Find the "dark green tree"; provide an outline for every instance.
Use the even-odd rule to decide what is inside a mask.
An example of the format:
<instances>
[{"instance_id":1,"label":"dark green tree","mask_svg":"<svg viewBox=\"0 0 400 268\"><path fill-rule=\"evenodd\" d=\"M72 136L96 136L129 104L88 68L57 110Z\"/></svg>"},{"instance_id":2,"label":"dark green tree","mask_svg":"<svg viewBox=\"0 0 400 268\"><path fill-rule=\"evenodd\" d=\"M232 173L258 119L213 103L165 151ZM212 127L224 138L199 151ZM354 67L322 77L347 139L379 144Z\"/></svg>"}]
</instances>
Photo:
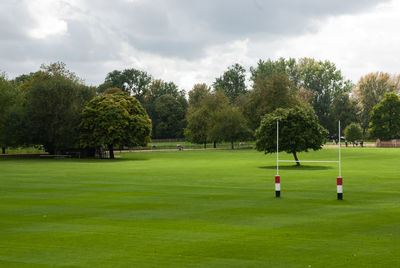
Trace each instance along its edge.
<instances>
[{"instance_id":1,"label":"dark green tree","mask_svg":"<svg viewBox=\"0 0 400 268\"><path fill-rule=\"evenodd\" d=\"M107 75L103 84L99 85L98 90L99 93L103 93L106 89L111 88L119 88L123 91L128 93L136 98L141 102L143 102L143 99L146 94L153 79L148 73L132 68L130 69L126 69L122 71L115 70L107 74Z\"/></svg>"},{"instance_id":2,"label":"dark green tree","mask_svg":"<svg viewBox=\"0 0 400 268\"><path fill-rule=\"evenodd\" d=\"M359 110L355 99L350 98L349 93L342 93L335 98L331 106L331 113L333 121L334 126L334 133L338 133L338 122L340 119L341 125L341 130L345 129L349 124L359 122L358 114Z\"/></svg>"},{"instance_id":3,"label":"dark green tree","mask_svg":"<svg viewBox=\"0 0 400 268\"><path fill-rule=\"evenodd\" d=\"M7 115L10 108L14 105L16 96L16 91L14 85L9 81L4 73L0 73L0 146L2 151L2 155L6 153L6 147L10 146L9 134L7 131L6 124L9 119Z\"/></svg>"},{"instance_id":4,"label":"dark green tree","mask_svg":"<svg viewBox=\"0 0 400 268\"><path fill-rule=\"evenodd\" d=\"M183 138L183 130L185 126L186 120L185 122L186 108L176 98L170 95L166 94L159 97L155 100L154 105L154 117L152 121L153 123L153 137L158 139L177 138Z\"/></svg>"},{"instance_id":5,"label":"dark green tree","mask_svg":"<svg viewBox=\"0 0 400 268\"><path fill-rule=\"evenodd\" d=\"M68 149L79 147L79 136L78 127L81 120L81 113L83 108L86 104L95 94L95 89L81 84L82 80L66 69L64 64L60 63L56 63L47 66L43 65L39 71L21 85L25 92L24 112L27 122L26 127L29 134L25 139L28 143L44 145L46 151L52 153L61 153Z\"/></svg>"},{"instance_id":6,"label":"dark green tree","mask_svg":"<svg viewBox=\"0 0 400 268\"><path fill-rule=\"evenodd\" d=\"M210 111L210 118L208 121L207 129L207 133L208 139L217 142L231 142L231 148L234 149L234 142L237 141L244 140L250 136L250 131L247 125L247 122L240 109L229 102L229 98L222 92L215 92L212 96L215 100L215 104L216 104L213 108L209 107Z\"/></svg>"},{"instance_id":7,"label":"dark green tree","mask_svg":"<svg viewBox=\"0 0 400 268\"><path fill-rule=\"evenodd\" d=\"M80 124L80 141L82 146L86 148L99 148L106 146L110 153L110 159L114 158L113 148L116 146L144 146L150 141L151 129L151 121L146 112L138 100L130 96L126 93L117 93L111 94L103 94L96 97L87 104L82 113L82 120Z\"/></svg>"},{"instance_id":8,"label":"dark green tree","mask_svg":"<svg viewBox=\"0 0 400 268\"><path fill-rule=\"evenodd\" d=\"M199 106L203 98L211 94L211 90L209 86L207 84L203 83L204 84L195 84L192 90L188 92L189 98L189 105L194 106Z\"/></svg>"},{"instance_id":9,"label":"dark green tree","mask_svg":"<svg viewBox=\"0 0 400 268\"><path fill-rule=\"evenodd\" d=\"M379 138L381 140L400 139L400 98L395 92L389 92L391 93L386 93L384 99L377 104L373 109L371 113L370 122L370 127L369 131L371 136L375 138Z\"/></svg>"},{"instance_id":10,"label":"dark green tree","mask_svg":"<svg viewBox=\"0 0 400 268\"><path fill-rule=\"evenodd\" d=\"M208 100L211 94L211 90L207 85L203 83L204 84L196 84L190 92L189 90L189 104L186 115L186 120L187 124L184 130L184 135L187 140L194 143L200 144L204 144L205 149L208 140L207 133L208 130L207 125L211 117L210 112L205 104L204 106L203 103L207 102L206 99Z\"/></svg>"},{"instance_id":11,"label":"dark green tree","mask_svg":"<svg viewBox=\"0 0 400 268\"><path fill-rule=\"evenodd\" d=\"M354 91L356 97L360 106L360 115L361 127L363 128L363 132L365 135L369 127L370 117L371 113L374 107L384 98L386 93L391 92L400 92L400 84L399 82L400 76L395 77L388 73L380 72L376 72L374 73L370 73L360 78Z\"/></svg>"},{"instance_id":12,"label":"dark green tree","mask_svg":"<svg viewBox=\"0 0 400 268\"><path fill-rule=\"evenodd\" d=\"M298 106L288 109L284 109L280 108L271 113L267 114L262 120L260 127L256 131L255 135L256 139L256 149L259 151L263 151L266 153L275 153L277 148L276 140L277 130L277 121L279 121L279 152L284 151L293 154L295 161L298 161L297 154L299 152L308 151L309 149L316 150L321 149L325 141L325 138L328 132L318 123L318 119L314 112L311 108ZM300 166L299 161L296 166Z\"/></svg>"},{"instance_id":13,"label":"dark green tree","mask_svg":"<svg viewBox=\"0 0 400 268\"><path fill-rule=\"evenodd\" d=\"M341 71L337 69L335 64L329 61L320 61L310 58L301 58L298 63L298 69L300 73L300 84L301 86L314 92L312 101L312 105L321 125L325 127L332 134L334 134L336 129L334 121L334 117L331 112L331 108L332 104L336 98L340 97L342 93L346 93L350 92L353 85L350 80L345 80L341 73Z\"/></svg>"},{"instance_id":14,"label":"dark green tree","mask_svg":"<svg viewBox=\"0 0 400 268\"><path fill-rule=\"evenodd\" d=\"M250 67L251 77L251 81L255 84L257 80L261 79L262 80L267 80L271 77L278 74L282 75L286 75L289 79L293 83L295 87L300 87L301 74L298 69L297 63L295 59L291 58L287 59L281 58L276 61L273 61L269 59L267 61L259 60L256 67Z\"/></svg>"},{"instance_id":15,"label":"dark green tree","mask_svg":"<svg viewBox=\"0 0 400 268\"><path fill-rule=\"evenodd\" d=\"M153 81L149 87L149 89L144 97L143 105L153 122L153 135L157 135L158 138L162 138L157 134L164 133L162 136L167 135L169 136L172 132L171 131L172 123L163 124L162 120L166 118L166 110L159 109L162 107L167 108L166 105L162 106L158 100L161 96L167 95L171 96L179 103L180 107L175 105L175 113L180 114L180 110L183 110L185 115L188 106L184 90L179 90L178 86L172 82L165 82L162 80L158 79ZM176 133L183 133L184 124L185 120L178 122L177 126L181 126L181 130L176 132ZM164 100L171 99L168 97L164 98ZM176 116L180 118L180 115L176 115ZM156 125L161 124L160 127ZM178 138L176 137L169 137L172 138ZM156 103L158 107L156 108ZM157 127L159 131L156 130ZM154 139L156 136L153 136ZM183 121L183 125L181 124ZM182 136L181 134L178 136Z\"/></svg>"},{"instance_id":16,"label":"dark green tree","mask_svg":"<svg viewBox=\"0 0 400 268\"><path fill-rule=\"evenodd\" d=\"M247 91L245 82L246 78L246 71L244 67L236 63L228 68L228 70L224 72L224 74L218 78L217 78L213 85L213 86L216 91L220 90L224 92L227 97L229 98L231 103L234 103L237 97L243 94L246 94Z\"/></svg>"},{"instance_id":17,"label":"dark green tree","mask_svg":"<svg viewBox=\"0 0 400 268\"><path fill-rule=\"evenodd\" d=\"M352 142L354 146L354 142L361 139L362 137L362 130L359 124L355 123L351 123L344 129L345 137L346 140Z\"/></svg>"},{"instance_id":18,"label":"dark green tree","mask_svg":"<svg viewBox=\"0 0 400 268\"><path fill-rule=\"evenodd\" d=\"M247 103L244 107L244 113L249 123L251 129L254 130L259 127L261 120L265 114L273 112L276 108L288 108L298 104L298 100L296 97L296 89L294 85L285 74L280 73L276 73L268 77L263 77L261 76L256 79L252 90L248 95Z\"/></svg>"}]
</instances>

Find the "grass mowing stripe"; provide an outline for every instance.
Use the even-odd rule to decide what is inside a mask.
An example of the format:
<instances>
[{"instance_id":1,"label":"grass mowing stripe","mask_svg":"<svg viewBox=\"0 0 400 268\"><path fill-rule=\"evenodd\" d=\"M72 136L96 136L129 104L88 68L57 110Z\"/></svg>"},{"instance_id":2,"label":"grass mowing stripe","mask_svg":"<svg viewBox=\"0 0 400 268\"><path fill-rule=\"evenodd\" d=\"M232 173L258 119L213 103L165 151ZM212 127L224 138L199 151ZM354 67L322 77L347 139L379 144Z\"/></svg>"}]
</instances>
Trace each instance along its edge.
<instances>
[{"instance_id":1,"label":"grass mowing stripe","mask_svg":"<svg viewBox=\"0 0 400 268\"><path fill-rule=\"evenodd\" d=\"M281 166L282 199L274 199L275 156L248 150L152 152L122 154L119 160L31 159L0 160L0 265L14 267L128 267L257 267L262 266L285 267L399 267L400 237L400 184L398 176L400 169L397 160L400 149L343 148L344 201L336 201L337 165L308 162L299 168L287 163ZM323 151L298 154L301 160L337 160L337 148L330 148ZM282 159L292 159L291 155L282 155Z\"/></svg>"}]
</instances>

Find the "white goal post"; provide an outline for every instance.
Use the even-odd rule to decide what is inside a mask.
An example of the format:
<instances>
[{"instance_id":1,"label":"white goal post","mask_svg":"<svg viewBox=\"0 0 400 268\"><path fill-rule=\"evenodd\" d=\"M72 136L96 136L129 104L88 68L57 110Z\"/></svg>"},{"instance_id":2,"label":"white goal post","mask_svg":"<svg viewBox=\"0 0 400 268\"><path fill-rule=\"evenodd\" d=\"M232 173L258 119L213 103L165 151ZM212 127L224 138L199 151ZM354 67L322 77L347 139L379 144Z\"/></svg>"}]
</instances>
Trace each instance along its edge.
<instances>
[{"instance_id":1,"label":"white goal post","mask_svg":"<svg viewBox=\"0 0 400 268\"><path fill-rule=\"evenodd\" d=\"M280 182L279 167L279 163L298 163L302 162L307 163L338 163L338 167L339 175L337 178L337 199L342 201L343 197L343 189L342 185L341 168L341 126L340 121L338 122L339 154L338 161L327 161L323 160L317 161L313 161L307 160L303 161L289 160L279 160L279 122L277 119L277 124L276 143L277 147L276 151L277 153L277 160L276 164L277 168L277 174L275 177L275 189L276 197L280 197Z\"/></svg>"}]
</instances>

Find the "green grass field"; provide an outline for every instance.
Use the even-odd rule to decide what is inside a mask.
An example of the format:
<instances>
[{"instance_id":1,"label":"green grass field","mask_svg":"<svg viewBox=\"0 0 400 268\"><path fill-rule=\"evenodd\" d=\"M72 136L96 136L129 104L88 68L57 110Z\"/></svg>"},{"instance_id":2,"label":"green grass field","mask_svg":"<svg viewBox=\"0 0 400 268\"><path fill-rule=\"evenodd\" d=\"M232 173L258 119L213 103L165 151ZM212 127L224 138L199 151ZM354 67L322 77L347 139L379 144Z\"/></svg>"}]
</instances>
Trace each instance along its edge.
<instances>
[{"instance_id":1,"label":"green grass field","mask_svg":"<svg viewBox=\"0 0 400 268\"><path fill-rule=\"evenodd\" d=\"M354 148L343 148L343 159L344 201L336 201L336 178L338 174L336 165L310 163L298 168L286 163L281 170L282 199L274 198L275 155L266 155L252 150L190 151L128 153L115 160L35 159L0 159L0 267L400 267L400 149ZM337 148L331 148L316 152L298 154L301 160L337 160ZM289 154L281 158L292 159Z\"/></svg>"}]
</instances>

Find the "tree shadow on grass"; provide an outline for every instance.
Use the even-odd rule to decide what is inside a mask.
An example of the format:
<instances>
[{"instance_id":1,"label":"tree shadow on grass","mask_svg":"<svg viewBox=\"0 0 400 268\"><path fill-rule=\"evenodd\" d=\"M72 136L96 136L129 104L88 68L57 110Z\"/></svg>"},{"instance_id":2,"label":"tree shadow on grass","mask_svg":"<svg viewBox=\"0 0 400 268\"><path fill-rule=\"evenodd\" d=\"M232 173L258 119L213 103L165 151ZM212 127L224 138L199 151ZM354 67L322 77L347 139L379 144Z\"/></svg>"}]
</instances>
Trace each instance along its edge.
<instances>
[{"instance_id":1,"label":"tree shadow on grass","mask_svg":"<svg viewBox=\"0 0 400 268\"><path fill-rule=\"evenodd\" d=\"M279 169L282 170L324 170L333 169L336 167L332 166L320 166L302 165L298 166L294 165L288 166L284 165L286 166L279 166ZM264 169L268 169L275 170L277 169L276 165L274 166L263 166L258 168Z\"/></svg>"},{"instance_id":2,"label":"tree shadow on grass","mask_svg":"<svg viewBox=\"0 0 400 268\"><path fill-rule=\"evenodd\" d=\"M96 164L101 163L103 164L123 162L128 162L143 161L150 160L150 158L140 157L119 158L111 159L107 159L85 158L42 158L34 157L36 158L22 157L13 157L1 158L0 156L0 161L22 161L43 162L55 162L76 163L83 163L92 164L90 163Z\"/></svg>"}]
</instances>

